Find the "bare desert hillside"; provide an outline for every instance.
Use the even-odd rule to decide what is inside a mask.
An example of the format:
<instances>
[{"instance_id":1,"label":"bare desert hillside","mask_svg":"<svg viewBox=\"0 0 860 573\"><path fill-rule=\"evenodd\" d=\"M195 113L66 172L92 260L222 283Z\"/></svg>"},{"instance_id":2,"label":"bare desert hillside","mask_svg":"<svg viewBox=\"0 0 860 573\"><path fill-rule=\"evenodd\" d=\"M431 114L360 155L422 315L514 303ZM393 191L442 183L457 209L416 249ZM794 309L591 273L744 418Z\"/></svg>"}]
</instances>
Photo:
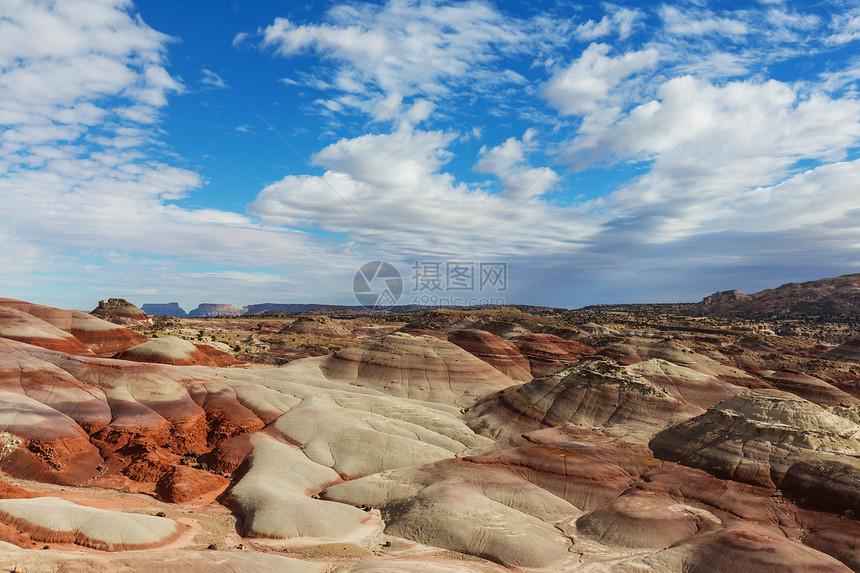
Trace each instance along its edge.
<instances>
[{"instance_id":1,"label":"bare desert hillside","mask_svg":"<svg viewBox=\"0 0 860 573\"><path fill-rule=\"evenodd\" d=\"M749 318L730 320L646 311L435 310L403 317L384 313L329 318L318 313L276 317L150 317L120 298L98 306L93 315L0 298L0 568L28 571L150 571L154 563L166 570L318 572L596 571L679 572L746 570L759 572L860 570L860 344L851 324L809 321L792 326Z\"/></svg>"}]
</instances>

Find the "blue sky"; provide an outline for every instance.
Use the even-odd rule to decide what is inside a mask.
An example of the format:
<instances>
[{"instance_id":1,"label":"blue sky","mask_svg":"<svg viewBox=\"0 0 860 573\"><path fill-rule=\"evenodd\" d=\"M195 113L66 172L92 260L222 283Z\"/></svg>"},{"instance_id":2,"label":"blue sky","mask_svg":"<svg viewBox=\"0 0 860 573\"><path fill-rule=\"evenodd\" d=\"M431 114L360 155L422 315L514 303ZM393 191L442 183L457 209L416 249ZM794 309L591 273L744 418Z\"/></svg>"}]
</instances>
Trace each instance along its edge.
<instances>
[{"instance_id":1,"label":"blue sky","mask_svg":"<svg viewBox=\"0 0 860 573\"><path fill-rule=\"evenodd\" d=\"M506 290L440 294L569 307L596 303L692 301L728 287L752 292L780 284L860 271L860 7L848 1L670 2L390 2L324 3L85 0L0 0L0 291L1 295L72 308L91 308L101 297L122 296L135 302L228 303L292 302L355 303L351 290L354 273L365 261L388 260L410 281L414 262L507 263ZM406 288L401 304L423 294Z\"/></svg>"}]
</instances>

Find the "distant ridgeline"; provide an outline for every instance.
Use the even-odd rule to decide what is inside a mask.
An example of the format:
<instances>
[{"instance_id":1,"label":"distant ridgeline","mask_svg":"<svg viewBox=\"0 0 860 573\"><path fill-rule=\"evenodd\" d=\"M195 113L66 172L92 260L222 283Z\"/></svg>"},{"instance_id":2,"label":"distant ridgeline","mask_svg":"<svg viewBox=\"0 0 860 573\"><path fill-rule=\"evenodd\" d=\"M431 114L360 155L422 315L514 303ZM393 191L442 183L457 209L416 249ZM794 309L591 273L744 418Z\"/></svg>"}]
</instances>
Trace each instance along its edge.
<instances>
[{"instance_id":1,"label":"distant ridgeline","mask_svg":"<svg viewBox=\"0 0 860 573\"><path fill-rule=\"evenodd\" d=\"M318 304L276 303L265 303L248 305L241 308L237 308L230 304L202 303L196 308L188 312L181 308L177 302L160 304L156 303L149 303L142 305L141 309L150 316L166 316L182 318L217 317L233 316L256 315L267 313L297 313L317 309L329 309L359 311L365 309L360 306L353 306ZM413 310L415 306L398 306L389 310Z\"/></svg>"},{"instance_id":2,"label":"distant ridgeline","mask_svg":"<svg viewBox=\"0 0 860 573\"><path fill-rule=\"evenodd\" d=\"M178 303L147 303L140 307L148 316L160 316L164 315L172 317L185 318L244 316L280 313L300 313L315 310L314 309L347 312L367 312L368 309L362 306L332 305L328 304L282 303L265 303L249 305L239 308L229 304L203 303L193 310L188 312L181 308ZM536 314L541 314L564 311L566 309L533 306L527 305L507 305L518 309ZM406 313L422 311L431 308L438 308L415 305L398 305L385 310L396 313ZM484 305L467 307L443 307L469 310L473 310L490 307Z\"/></svg>"},{"instance_id":3,"label":"distant ridgeline","mask_svg":"<svg viewBox=\"0 0 860 573\"><path fill-rule=\"evenodd\" d=\"M146 304L142 305L141 310L150 316L165 316L184 318L188 316L187 312L181 308L177 302L170 302L172 303L156 304Z\"/></svg>"},{"instance_id":4,"label":"distant ridgeline","mask_svg":"<svg viewBox=\"0 0 860 573\"><path fill-rule=\"evenodd\" d=\"M595 305L584 307L579 311L604 311L670 313L692 316L777 316L782 315L804 317L860 317L860 274L850 274L832 278L828 278L800 283L787 283L775 288L749 294L736 290L720 291L705 297L699 303L621 304Z\"/></svg>"}]
</instances>

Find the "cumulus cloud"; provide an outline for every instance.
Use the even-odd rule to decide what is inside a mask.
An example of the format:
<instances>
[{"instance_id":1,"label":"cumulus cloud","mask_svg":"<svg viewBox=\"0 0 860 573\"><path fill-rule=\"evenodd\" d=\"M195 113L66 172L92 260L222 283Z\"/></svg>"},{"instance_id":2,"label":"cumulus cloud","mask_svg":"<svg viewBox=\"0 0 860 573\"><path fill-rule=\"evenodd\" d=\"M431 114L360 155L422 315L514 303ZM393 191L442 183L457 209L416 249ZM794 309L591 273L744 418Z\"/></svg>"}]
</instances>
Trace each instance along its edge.
<instances>
[{"instance_id":1,"label":"cumulus cloud","mask_svg":"<svg viewBox=\"0 0 860 573\"><path fill-rule=\"evenodd\" d=\"M503 183L503 197L516 201L526 198L543 195L559 182L560 178L556 172L547 167L539 168L532 167L527 163L526 155L528 148L533 147L533 141L536 135L535 130L530 128L526 132L521 139L510 138L500 145L490 148L483 146L479 153L479 159L474 168L476 172L496 175Z\"/></svg>"},{"instance_id":2,"label":"cumulus cloud","mask_svg":"<svg viewBox=\"0 0 860 573\"><path fill-rule=\"evenodd\" d=\"M531 109L529 118L551 126L556 142L537 141L537 130L485 144L479 151L472 170L496 177L499 185L461 183L445 169L465 135L414 129L415 122L399 122L416 93L433 103L456 87L460 78L436 61L472 65L471 82L504 74L494 47L472 40L471 55L464 55L460 44L438 46L449 59L432 57L420 74L397 69L410 55L392 54L384 38L396 37L377 24L410 3L390 2L379 8L337 8L332 14L352 14L339 24L331 14L327 23L301 26L288 21L272 31L284 56L315 50L321 58L340 62L337 73L357 82L354 92L380 90L372 106L353 107L377 120L396 120L393 132L347 138L319 152L315 161L327 170L323 176L290 176L264 189L250 210L268 223L302 227L316 224L368 244L379 241L376 232L398 248L421 251L429 235L437 252L496 252L512 257L542 276L551 274L548 261L577 268L580 274L600 281L643 273L657 280L656 268L677 274L685 265L706 274L739 262L759 266L787 234L803 231L806 252L824 252L834 244L826 226L849 225L835 204L855 209L851 193L856 165L846 159L860 139L860 102L849 93L842 98L827 92L851 84L851 70L830 73L823 82L783 82L767 79L767 66L793 58L822 24L821 17L777 4L729 13L689 5L683 10L666 4L651 11L607 5L605 17L587 20L571 30L576 41L607 40L559 51L523 41L511 41L510 51L529 50L549 73L539 92L559 116L553 123ZM588 176L615 167L634 173L614 184L607 192L564 207L547 196L549 190L567 187L569 199L571 181L550 168L533 166L530 156L545 154L557 144L559 161ZM344 43L359 41L349 34L376 33L378 40L369 35L362 62L351 60ZM656 15L663 23L642 42L631 41L639 23ZM720 256L719 248L738 248L751 245L746 253ZM805 258L793 252L784 260L767 262L774 267ZM334 30L344 31L347 21L355 22L349 33L335 40ZM474 232L489 221L490 231L478 241ZM625 42L623 49L608 43L613 34ZM710 268L694 262L708 252ZM850 17L839 19L840 30L850 29ZM505 93L517 98L515 83ZM426 3L436 9L449 5Z\"/></svg>"},{"instance_id":3,"label":"cumulus cloud","mask_svg":"<svg viewBox=\"0 0 860 573\"><path fill-rule=\"evenodd\" d=\"M485 150L479 164L484 170L501 176L509 186L507 193L500 194L461 183L443 169L452 156L447 147L459 136L455 133L403 129L392 133L368 135L340 141L320 151L313 161L327 169L322 176L289 176L263 189L248 210L269 223L303 228L319 226L330 232L349 233L353 239L368 243L382 243L392 258L414 253L460 256L504 256L527 255L537 248L549 253L570 250L596 229L596 222L570 209L551 208L540 202L524 201L508 212L512 194L522 192L523 181L540 174L547 181L537 186L543 192L557 179L553 171L532 169L526 165L521 140L511 140L495 149ZM513 159L514 165L505 165L505 159Z\"/></svg>"},{"instance_id":4,"label":"cumulus cloud","mask_svg":"<svg viewBox=\"0 0 860 573\"><path fill-rule=\"evenodd\" d=\"M0 21L0 122L0 200L3 204L0 260L7 270L5 285L33 285L32 272L50 267L57 280L74 280L82 291L102 293L106 285L121 283L134 290L133 282L176 283L180 264L195 264L249 266L248 252L273 265L285 265L299 254L331 251L333 267L349 264L328 245L303 233L262 227L245 215L210 209L186 209L172 203L198 190L204 182L197 172L166 164L159 154L159 118L170 96L182 93L185 87L165 70L165 53L172 39L152 29L128 11L131 5L125 0L86 1L10 0L4 3L4 16ZM155 266L141 262L140 252L161 259ZM111 276L119 268L127 269L123 277ZM80 273L83 259L92 272ZM218 83L215 74L205 76Z\"/></svg>"},{"instance_id":5,"label":"cumulus cloud","mask_svg":"<svg viewBox=\"0 0 860 573\"><path fill-rule=\"evenodd\" d=\"M640 51L629 52L615 57L608 56L611 49L609 45L596 43L591 45L570 66L554 75L547 84L545 94L549 101L563 113L569 115L592 112L603 106L612 95L612 91L625 79L644 69L653 67L658 62L658 51L652 48Z\"/></svg>"},{"instance_id":6,"label":"cumulus cloud","mask_svg":"<svg viewBox=\"0 0 860 573\"><path fill-rule=\"evenodd\" d=\"M839 160L860 136L860 102L853 99L835 100L818 93L800 94L790 85L773 80L761 83L753 80L728 83L724 86L717 86L690 76L670 79L660 86L655 99L640 104L614 124L592 129L575 139L569 150L569 157L580 167L602 160L615 161L630 158L642 161L658 160L657 167L670 166L678 172L702 170L722 171L734 185L741 179L754 186L775 176L801 158Z\"/></svg>"}]
</instances>

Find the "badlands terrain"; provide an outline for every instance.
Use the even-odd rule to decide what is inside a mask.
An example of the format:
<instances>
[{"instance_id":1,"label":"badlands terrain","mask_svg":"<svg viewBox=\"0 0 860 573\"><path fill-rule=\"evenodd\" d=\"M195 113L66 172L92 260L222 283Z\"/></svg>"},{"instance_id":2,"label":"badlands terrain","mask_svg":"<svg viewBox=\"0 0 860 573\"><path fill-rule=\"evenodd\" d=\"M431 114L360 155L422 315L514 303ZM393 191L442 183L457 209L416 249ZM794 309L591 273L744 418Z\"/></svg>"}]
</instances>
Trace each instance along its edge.
<instances>
[{"instance_id":1,"label":"badlands terrain","mask_svg":"<svg viewBox=\"0 0 860 573\"><path fill-rule=\"evenodd\" d=\"M459 572L546 571L695 572L712 571L799 572L860 571L860 326L844 306L804 302L815 314L764 317L755 312L681 313L674 307L593 308L570 312L506 309L434 310L409 313L318 313L208 318L151 317L118 298L87 313L0 298L0 571L97 571ZM749 295L721 293L710 306L749 301Z\"/></svg>"}]
</instances>

